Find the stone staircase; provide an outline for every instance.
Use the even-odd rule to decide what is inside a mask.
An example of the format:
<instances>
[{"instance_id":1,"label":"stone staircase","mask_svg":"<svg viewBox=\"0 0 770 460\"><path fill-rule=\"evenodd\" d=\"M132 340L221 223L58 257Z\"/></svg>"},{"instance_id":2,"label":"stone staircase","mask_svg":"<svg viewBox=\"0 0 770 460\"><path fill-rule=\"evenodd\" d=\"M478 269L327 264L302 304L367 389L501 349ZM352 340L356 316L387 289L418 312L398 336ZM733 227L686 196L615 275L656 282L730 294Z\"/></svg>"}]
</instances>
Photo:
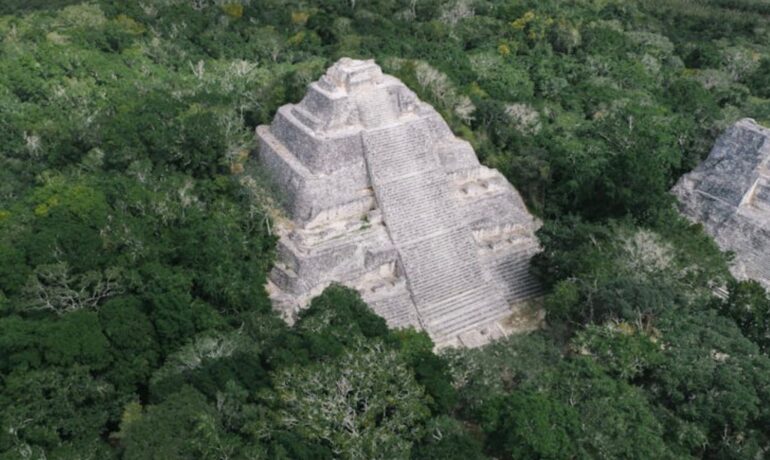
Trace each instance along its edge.
<instances>
[{"instance_id":1,"label":"stone staircase","mask_svg":"<svg viewBox=\"0 0 770 460\"><path fill-rule=\"evenodd\" d=\"M543 291L542 285L530 271L530 263L533 252L532 248L527 247L507 251L501 255L491 258L488 263L491 269L492 275L498 279L498 285L503 287L503 296L509 304L514 304L540 295Z\"/></svg>"},{"instance_id":2,"label":"stone staircase","mask_svg":"<svg viewBox=\"0 0 770 460\"><path fill-rule=\"evenodd\" d=\"M437 173L430 172L424 175L412 175L401 180L384 184L377 188L376 195L386 220L391 237L404 243L414 241L447 229L455 223L455 214L446 192L446 184Z\"/></svg>"},{"instance_id":3,"label":"stone staircase","mask_svg":"<svg viewBox=\"0 0 770 460\"><path fill-rule=\"evenodd\" d=\"M368 159L369 174L375 185L386 183L410 174L437 168L437 160L434 153L429 148L429 141L426 130L427 124L423 121L418 121L412 124L387 127L371 131L365 135L368 148L371 152Z\"/></svg>"},{"instance_id":4,"label":"stone staircase","mask_svg":"<svg viewBox=\"0 0 770 460\"><path fill-rule=\"evenodd\" d=\"M408 326L420 327L420 322L409 292L403 284L399 289L395 289L390 295L377 298L371 298L366 295L361 295L364 299L378 315L384 318L390 327L397 328L410 327Z\"/></svg>"},{"instance_id":5,"label":"stone staircase","mask_svg":"<svg viewBox=\"0 0 770 460\"><path fill-rule=\"evenodd\" d=\"M500 307L502 299L490 292L491 287L481 282L481 287L469 290L439 302L424 306L420 311L423 318L423 324L437 343L450 340L456 336L481 326L485 326L510 314L510 309Z\"/></svg>"},{"instance_id":6,"label":"stone staircase","mask_svg":"<svg viewBox=\"0 0 770 460\"><path fill-rule=\"evenodd\" d=\"M401 260L409 277L412 294L418 307L440 301L452 296L477 287L481 279L481 271L472 241L464 229L456 229L442 232L421 240L400 245L399 250Z\"/></svg>"},{"instance_id":7,"label":"stone staircase","mask_svg":"<svg viewBox=\"0 0 770 460\"><path fill-rule=\"evenodd\" d=\"M398 250L400 259L408 281L412 299L422 320L422 325L437 342L449 339L456 335L510 314L508 305L499 289L484 281L472 232L454 212L455 207L447 180L438 159L424 140L428 137L422 125L396 124L362 133L368 171L391 238Z\"/></svg>"}]
</instances>

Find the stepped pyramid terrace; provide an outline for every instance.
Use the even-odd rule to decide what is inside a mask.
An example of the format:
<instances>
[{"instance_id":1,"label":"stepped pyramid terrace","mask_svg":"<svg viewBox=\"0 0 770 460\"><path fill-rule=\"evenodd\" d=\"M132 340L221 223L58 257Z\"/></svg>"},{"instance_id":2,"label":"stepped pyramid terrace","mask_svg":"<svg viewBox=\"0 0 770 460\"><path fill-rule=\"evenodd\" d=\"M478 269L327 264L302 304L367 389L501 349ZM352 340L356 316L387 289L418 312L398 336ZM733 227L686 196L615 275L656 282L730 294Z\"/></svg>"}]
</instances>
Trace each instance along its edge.
<instances>
[{"instance_id":1,"label":"stepped pyramid terrace","mask_svg":"<svg viewBox=\"0 0 770 460\"><path fill-rule=\"evenodd\" d=\"M368 304L393 327L413 326L428 332L438 346L477 346L523 326L527 302L541 294L541 288L529 271L530 258L540 249L534 233L540 223L529 214L520 196L499 172L481 165L469 143L455 137L438 112L422 101L398 79L384 74L374 62L341 58L317 82L311 83L302 102L280 107L271 125L257 127L260 163L269 171L284 200L291 222L280 223L277 262L267 286L275 305L288 320L333 281L356 288Z\"/></svg>"},{"instance_id":2,"label":"stepped pyramid terrace","mask_svg":"<svg viewBox=\"0 0 770 460\"><path fill-rule=\"evenodd\" d=\"M733 275L740 279L753 278L770 290L770 130L757 124L753 119L742 119L720 136L707 159L692 172L682 177L672 191L679 199L681 211L689 218L703 224L707 232L712 235L723 250L733 251L736 256L732 268Z\"/></svg>"}]
</instances>

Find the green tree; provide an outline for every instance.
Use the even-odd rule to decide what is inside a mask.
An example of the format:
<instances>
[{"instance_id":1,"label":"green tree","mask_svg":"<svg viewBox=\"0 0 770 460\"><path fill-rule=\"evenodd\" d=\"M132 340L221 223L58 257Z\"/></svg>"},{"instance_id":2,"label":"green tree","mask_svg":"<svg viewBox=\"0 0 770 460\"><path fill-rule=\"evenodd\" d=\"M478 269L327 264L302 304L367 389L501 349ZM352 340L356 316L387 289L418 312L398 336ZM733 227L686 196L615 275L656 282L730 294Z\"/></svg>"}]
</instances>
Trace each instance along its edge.
<instances>
[{"instance_id":1,"label":"green tree","mask_svg":"<svg viewBox=\"0 0 770 460\"><path fill-rule=\"evenodd\" d=\"M770 300L765 289L757 281L746 281L742 282L733 282L729 287L729 297L718 307L721 313L734 319L745 336L757 344L764 353L770 352Z\"/></svg>"},{"instance_id":2,"label":"green tree","mask_svg":"<svg viewBox=\"0 0 770 460\"><path fill-rule=\"evenodd\" d=\"M191 434L203 430L207 436L211 436L209 424L212 420L216 420L216 410L208 404L202 394L189 387L184 387L160 404L147 407L141 417L122 427L124 434L121 442L125 449L123 459L138 459L194 458L198 452L197 442L192 442Z\"/></svg>"},{"instance_id":3,"label":"green tree","mask_svg":"<svg viewBox=\"0 0 770 460\"><path fill-rule=\"evenodd\" d=\"M637 330L632 324L624 322L601 325L590 325L575 335L570 344L571 348L577 353L590 356L596 360L608 373L616 378L630 381L641 378L654 367L659 365L663 362L662 349L659 334L656 330Z\"/></svg>"},{"instance_id":4,"label":"green tree","mask_svg":"<svg viewBox=\"0 0 770 460\"><path fill-rule=\"evenodd\" d=\"M580 424L580 431L573 440L577 444L579 455L591 458L633 458L637 459L658 458L673 458L672 452L664 441L664 427L642 391L620 380L616 380L602 371L600 367L584 356L566 360L559 366L556 374L550 376L548 384L553 387L552 394L561 401L569 404L579 414Z\"/></svg>"},{"instance_id":5,"label":"green tree","mask_svg":"<svg viewBox=\"0 0 770 460\"><path fill-rule=\"evenodd\" d=\"M487 434L487 446L492 452L505 458L559 459L573 457L577 451L575 444L576 435L580 424L577 412L569 406L540 393L523 390L514 392L500 399L490 402L484 410L483 427Z\"/></svg>"},{"instance_id":6,"label":"green tree","mask_svg":"<svg viewBox=\"0 0 770 460\"><path fill-rule=\"evenodd\" d=\"M113 299L107 302L100 310L98 316L104 336L109 340L111 353L114 361L106 376L117 388L123 391L134 391L147 380L152 371L157 366L160 355L160 348L155 336L155 331L152 323L142 310L141 301L135 297L126 296Z\"/></svg>"},{"instance_id":7,"label":"green tree","mask_svg":"<svg viewBox=\"0 0 770 460\"><path fill-rule=\"evenodd\" d=\"M412 373L395 351L389 350L376 340L359 340L359 344L354 344L338 358L323 364L299 367L294 366L278 371L274 377L279 425L291 430L312 441L326 440L342 458L407 458L414 442L421 438L421 428L429 413L423 389L416 381Z\"/></svg>"},{"instance_id":8,"label":"green tree","mask_svg":"<svg viewBox=\"0 0 770 460\"><path fill-rule=\"evenodd\" d=\"M95 379L85 366L75 365L65 368L50 368L43 370L19 370L9 374L5 377L0 398L0 425L2 429L0 436L0 452L19 452L32 447L53 451L68 442L90 442L102 432L107 422L115 417L121 403L120 398L111 385L100 379Z\"/></svg>"},{"instance_id":9,"label":"green tree","mask_svg":"<svg viewBox=\"0 0 770 460\"><path fill-rule=\"evenodd\" d=\"M649 389L650 395L662 408L664 421L670 426L666 436L672 445L689 455L722 456L730 458L753 458L768 442L766 430L768 415L767 407L763 403L770 395L770 359L759 352L756 345L744 337L731 319L719 316L713 309L684 314L675 310L664 317L660 326L665 342L665 361L651 370Z\"/></svg>"},{"instance_id":10,"label":"green tree","mask_svg":"<svg viewBox=\"0 0 770 460\"><path fill-rule=\"evenodd\" d=\"M448 361L442 356L435 355L433 351L434 345L428 334L423 331L418 332L413 329L402 329L394 332L399 341L400 352L414 372L417 382L425 388L426 393L430 399L430 408L436 414L442 414L450 412L457 402L457 395L452 383Z\"/></svg>"},{"instance_id":11,"label":"green tree","mask_svg":"<svg viewBox=\"0 0 770 460\"><path fill-rule=\"evenodd\" d=\"M760 62L760 64L757 68L748 78L747 83L753 94L760 97L766 98L770 98L770 57L764 56Z\"/></svg>"},{"instance_id":12,"label":"green tree","mask_svg":"<svg viewBox=\"0 0 770 460\"><path fill-rule=\"evenodd\" d=\"M422 440L412 448L411 458L417 460L482 460L487 458L483 453L481 443L464 428L461 422L448 416L442 416L430 420L426 424L426 432Z\"/></svg>"}]
</instances>

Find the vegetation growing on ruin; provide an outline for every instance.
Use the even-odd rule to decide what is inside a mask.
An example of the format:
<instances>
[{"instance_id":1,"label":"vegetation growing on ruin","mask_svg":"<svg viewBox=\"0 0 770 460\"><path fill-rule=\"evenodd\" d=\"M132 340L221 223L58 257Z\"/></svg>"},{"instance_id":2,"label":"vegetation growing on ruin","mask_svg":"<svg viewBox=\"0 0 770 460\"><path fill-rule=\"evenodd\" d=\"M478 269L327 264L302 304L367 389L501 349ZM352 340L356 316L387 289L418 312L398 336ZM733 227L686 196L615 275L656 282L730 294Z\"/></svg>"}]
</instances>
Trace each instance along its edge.
<instances>
[{"instance_id":1,"label":"vegetation growing on ruin","mask_svg":"<svg viewBox=\"0 0 770 460\"><path fill-rule=\"evenodd\" d=\"M347 458L481 459L486 458L703 458L754 459L770 455L770 300L758 284L731 280L727 258L702 231L678 218L667 190L706 155L717 133L742 116L770 125L770 7L760 0L303 0L9 1L0 4L0 459ZM269 228L276 201L258 167L249 161L255 125L269 122L278 106L301 99L306 85L341 56L375 59L440 111L457 134L472 142L483 163L502 170L545 224L539 235L545 249L533 268L547 286L548 328L478 349L435 354L428 336L412 331L391 331L351 291L330 287L290 328L273 313L263 286L276 242ZM723 301L712 294L723 285L730 293Z\"/></svg>"}]
</instances>

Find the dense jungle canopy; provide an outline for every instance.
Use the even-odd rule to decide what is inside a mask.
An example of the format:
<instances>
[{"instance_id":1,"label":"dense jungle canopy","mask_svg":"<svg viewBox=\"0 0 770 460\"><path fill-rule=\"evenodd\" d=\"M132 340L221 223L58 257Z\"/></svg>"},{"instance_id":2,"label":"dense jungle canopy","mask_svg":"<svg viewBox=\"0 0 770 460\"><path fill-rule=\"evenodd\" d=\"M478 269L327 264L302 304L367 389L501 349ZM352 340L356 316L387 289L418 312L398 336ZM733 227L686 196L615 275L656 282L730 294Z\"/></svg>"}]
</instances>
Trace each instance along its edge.
<instances>
[{"instance_id":1,"label":"dense jungle canopy","mask_svg":"<svg viewBox=\"0 0 770 460\"><path fill-rule=\"evenodd\" d=\"M727 271L729 260L701 230L678 216L669 188L708 154L716 135L740 117L770 125L770 4L763 0L165 0L129 1L5 0L0 3L0 459L465 459L672 458L757 459L770 456L770 299L756 282L736 282ZM278 106L301 99L306 86L341 56L372 58L439 110L457 134L472 143L482 162L503 172L545 224L539 234L544 249L533 268L546 286L547 328L477 349L435 352L427 335L411 330L390 330L350 289L330 287L289 327L273 312L263 286L275 255L270 223L279 211L269 181L252 159L255 126L270 122ZM716 287L726 287L726 299L713 295Z\"/></svg>"}]
</instances>

